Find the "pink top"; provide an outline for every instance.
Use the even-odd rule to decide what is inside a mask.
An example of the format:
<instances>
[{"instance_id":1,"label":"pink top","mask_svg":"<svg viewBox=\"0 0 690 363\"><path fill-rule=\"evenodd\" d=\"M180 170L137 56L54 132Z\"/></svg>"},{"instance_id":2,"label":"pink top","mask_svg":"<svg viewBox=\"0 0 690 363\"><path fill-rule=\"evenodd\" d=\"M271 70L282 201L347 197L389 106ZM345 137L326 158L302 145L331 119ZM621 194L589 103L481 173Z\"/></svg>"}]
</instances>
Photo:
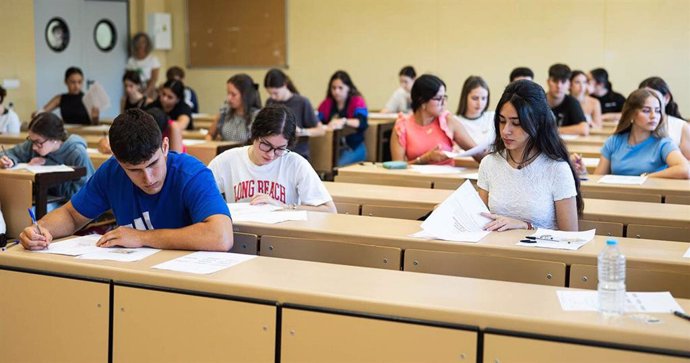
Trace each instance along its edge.
<instances>
[{"instance_id":1,"label":"pink top","mask_svg":"<svg viewBox=\"0 0 690 363\"><path fill-rule=\"evenodd\" d=\"M451 112L446 111L435 119L428 125L422 126L416 123L414 119L414 114L405 115L400 113L394 127L396 133L400 144L404 148L407 160L413 160L438 146L441 151L453 151L453 135L447 123L447 117ZM449 159L438 164L447 165L453 165L453 159Z\"/></svg>"}]
</instances>

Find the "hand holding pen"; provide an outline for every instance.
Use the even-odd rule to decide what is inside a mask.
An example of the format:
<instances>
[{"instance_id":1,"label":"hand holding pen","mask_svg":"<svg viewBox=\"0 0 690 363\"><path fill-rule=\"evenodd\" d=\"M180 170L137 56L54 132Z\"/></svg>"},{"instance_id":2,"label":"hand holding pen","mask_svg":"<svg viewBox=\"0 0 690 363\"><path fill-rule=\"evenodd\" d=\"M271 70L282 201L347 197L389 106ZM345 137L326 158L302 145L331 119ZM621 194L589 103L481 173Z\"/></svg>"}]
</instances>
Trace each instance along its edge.
<instances>
[{"instance_id":1,"label":"hand holding pen","mask_svg":"<svg viewBox=\"0 0 690 363\"><path fill-rule=\"evenodd\" d=\"M25 249L32 250L38 250L47 248L49 244L52 240L52 236L48 230L44 228L42 229L39 225L32 210L29 208L29 214L32 220L33 224L30 226L25 228L20 234L19 238L22 245Z\"/></svg>"},{"instance_id":2,"label":"hand holding pen","mask_svg":"<svg viewBox=\"0 0 690 363\"><path fill-rule=\"evenodd\" d=\"M5 145L0 145L3 154L0 158L0 168L11 168L14 164L14 162L7 156L7 152L4 146Z\"/></svg>"}]
</instances>

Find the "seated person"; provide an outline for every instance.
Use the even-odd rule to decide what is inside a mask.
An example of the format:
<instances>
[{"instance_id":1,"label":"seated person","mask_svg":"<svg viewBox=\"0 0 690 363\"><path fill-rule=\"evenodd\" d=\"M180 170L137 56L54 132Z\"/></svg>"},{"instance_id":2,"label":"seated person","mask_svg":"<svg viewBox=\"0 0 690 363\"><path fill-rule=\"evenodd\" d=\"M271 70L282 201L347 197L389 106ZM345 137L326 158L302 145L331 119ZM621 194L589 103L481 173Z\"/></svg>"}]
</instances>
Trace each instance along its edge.
<instances>
[{"instance_id":1,"label":"seated person","mask_svg":"<svg viewBox=\"0 0 690 363\"><path fill-rule=\"evenodd\" d=\"M495 126L497 133L494 144L495 150L484 158L480 164L477 186L480 197L492 213L484 215L493 220L484 227L487 231L503 231L513 229L524 229L543 228L573 231L578 231L578 218L584 208L579 181L570 163L566 147L558 135L554 117L547 103L543 89L533 81L522 80L513 82L507 86L496 108Z\"/></svg>"},{"instance_id":2,"label":"seated person","mask_svg":"<svg viewBox=\"0 0 690 363\"><path fill-rule=\"evenodd\" d=\"M284 106L267 106L258 113L252 125L251 134L251 145L228 150L215 157L209 165L214 175L216 184L228 203L247 202L254 204L269 204L288 209L300 209L336 213L336 209L331 197L323 184L307 160L295 153L290 152L288 147L295 142L296 124L295 115Z\"/></svg>"},{"instance_id":3,"label":"seated person","mask_svg":"<svg viewBox=\"0 0 690 363\"><path fill-rule=\"evenodd\" d=\"M34 250L46 248L53 239L71 235L107 210L112 209L119 227L104 234L97 242L98 246L148 247L170 249L228 251L233 245L233 230L228 208L214 184L213 175L200 161L188 155L168 152L168 140L162 138L160 130L151 116L140 109L132 109L118 116L109 131L109 137L114 156L106 161L80 191L65 205L49 213L38 221L38 225L25 228L19 237L24 248Z\"/></svg>"},{"instance_id":4,"label":"seated person","mask_svg":"<svg viewBox=\"0 0 690 363\"><path fill-rule=\"evenodd\" d=\"M444 153L452 151L455 143L465 150L469 150L476 145L462 124L444 106L447 100L445 83L439 78L432 75L424 74L415 81L411 91L413 113L399 116L395 123L390 144L392 159L396 161L406 160L411 164L440 164L453 165L454 161ZM480 160L481 156L476 156L476 160Z\"/></svg>"},{"instance_id":5,"label":"seated person","mask_svg":"<svg viewBox=\"0 0 690 363\"><path fill-rule=\"evenodd\" d=\"M125 94L121 100L120 112L133 108L139 108L143 109L153 101L144 95L141 84L139 73L137 71L127 70L123 76L123 83Z\"/></svg>"},{"instance_id":6,"label":"seated person","mask_svg":"<svg viewBox=\"0 0 690 363\"><path fill-rule=\"evenodd\" d=\"M511 71L509 78L510 82L512 82L518 80L528 80L533 81L534 77L534 73L530 68L526 67L517 67Z\"/></svg>"},{"instance_id":7,"label":"seated person","mask_svg":"<svg viewBox=\"0 0 690 363\"><path fill-rule=\"evenodd\" d=\"M586 118L578 100L568 94L570 83L571 70L566 64L554 64L549 69L547 100L550 107L556 117L556 123L560 134L589 135L589 126Z\"/></svg>"},{"instance_id":8,"label":"seated person","mask_svg":"<svg viewBox=\"0 0 690 363\"><path fill-rule=\"evenodd\" d=\"M4 88L0 87L0 134L16 134L20 133L21 124L20 120L18 116L11 108L7 108L2 104L8 94Z\"/></svg>"},{"instance_id":9,"label":"seated person","mask_svg":"<svg viewBox=\"0 0 690 363\"><path fill-rule=\"evenodd\" d=\"M662 107L663 103L656 91L643 88L632 92L624 104L619 123L613 135L608 138L602 148L599 162L593 174L638 175L647 175L651 177L683 179L690 179L690 169L688 163L671 139L667 137L666 120Z\"/></svg>"},{"instance_id":10,"label":"seated person","mask_svg":"<svg viewBox=\"0 0 690 363\"><path fill-rule=\"evenodd\" d=\"M186 148L183 142L182 131L176 123L168 118L168 117L160 108L151 108L144 111L148 113L153 117L161 131L163 138L167 138L169 142L169 150L180 153L186 152ZM102 137L98 143L98 151L104 154L112 154L108 137Z\"/></svg>"},{"instance_id":11,"label":"seated person","mask_svg":"<svg viewBox=\"0 0 690 363\"><path fill-rule=\"evenodd\" d=\"M626 99L622 94L613 91L612 84L609 80L609 73L603 68L597 68L590 71L589 75L590 87L592 91L591 96L597 99L600 103L603 121L618 121L621 116L621 112Z\"/></svg>"},{"instance_id":12,"label":"seated person","mask_svg":"<svg viewBox=\"0 0 690 363\"><path fill-rule=\"evenodd\" d=\"M680 150L686 159L690 160L690 124L680 114L678 105L675 101L668 85L661 77L649 77L641 82L638 88L647 88L660 92L662 101L665 105L664 110L667 117L666 124L668 135L674 143Z\"/></svg>"},{"instance_id":13,"label":"seated person","mask_svg":"<svg viewBox=\"0 0 690 363\"><path fill-rule=\"evenodd\" d=\"M399 73L399 83L400 87L396 89L387 102L384 108L379 112L384 113L400 113L398 112L409 113L411 110L411 97L410 93L416 77L416 70L411 66L404 66Z\"/></svg>"},{"instance_id":14,"label":"seated person","mask_svg":"<svg viewBox=\"0 0 690 363\"><path fill-rule=\"evenodd\" d=\"M598 100L590 96L588 92L589 87L589 81L586 74L580 70L576 70L572 72L570 79L570 95L579 101L582 109L588 122L590 127L598 129L602 127L602 117L601 106Z\"/></svg>"},{"instance_id":15,"label":"seated person","mask_svg":"<svg viewBox=\"0 0 690 363\"><path fill-rule=\"evenodd\" d=\"M97 124L99 120L99 109L94 107L90 110L86 110L83 101L84 93L82 92L83 80L83 73L81 69L77 67L71 67L66 70L64 80L68 90L67 93L54 96L43 108L33 113L32 117L41 112L52 112L54 109L59 108L62 119L66 124L82 124L84 125Z\"/></svg>"},{"instance_id":16,"label":"seated person","mask_svg":"<svg viewBox=\"0 0 690 363\"><path fill-rule=\"evenodd\" d=\"M245 143L249 141L251 123L261 107L261 102L258 90L258 86L249 75L242 73L234 75L228 79L226 86L227 94L226 101L219 113L215 118L205 138L208 140L215 140L232 141L241 143Z\"/></svg>"},{"instance_id":17,"label":"seated person","mask_svg":"<svg viewBox=\"0 0 690 363\"><path fill-rule=\"evenodd\" d=\"M456 113L458 118L470 136L476 144L492 144L495 138L494 121L495 113L492 111L487 111L489 105L490 95L488 85L482 77L476 76L470 76L464 82L460 97L460 101Z\"/></svg>"},{"instance_id":18,"label":"seated person","mask_svg":"<svg viewBox=\"0 0 690 363\"><path fill-rule=\"evenodd\" d=\"M191 109L193 113L199 113L199 107L198 98L196 92L189 86L185 85L184 92L184 101ZM172 80L176 80L184 83L185 73L183 69L177 66L173 66L168 69L166 73L166 77L168 81Z\"/></svg>"},{"instance_id":19,"label":"seated person","mask_svg":"<svg viewBox=\"0 0 690 363\"><path fill-rule=\"evenodd\" d=\"M160 108L167 114L170 119L176 122L181 130L193 130L194 128L191 108L184 102L184 85L181 81L166 81L160 89L158 99L145 108Z\"/></svg>"},{"instance_id":20,"label":"seated person","mask_svg":"<svg viewBox=\"0 0 690 363\"><path fill-rule=\"evenodd\" d=\"M94 167L88 154L86 141L80 135L68 135L61 120L56 114L45 112L39 114L30 122L27 140L7 150L7 154L0 158L0 168L10 168L19 163L28 163L32 165L55 165L82 166L86 168L85 176L77 180L65 182L49 189L48 193L68 200L81 189L94 172Z\"/></svg>"}]
</instances>

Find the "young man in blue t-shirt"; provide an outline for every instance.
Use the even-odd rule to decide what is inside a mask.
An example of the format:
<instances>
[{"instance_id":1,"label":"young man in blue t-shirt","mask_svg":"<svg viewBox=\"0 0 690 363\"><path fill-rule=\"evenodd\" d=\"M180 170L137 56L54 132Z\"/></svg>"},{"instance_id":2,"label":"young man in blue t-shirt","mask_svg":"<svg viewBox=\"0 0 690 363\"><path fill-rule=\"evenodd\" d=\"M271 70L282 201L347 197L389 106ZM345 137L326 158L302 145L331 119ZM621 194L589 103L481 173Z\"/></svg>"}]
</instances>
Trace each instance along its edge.
<instances>
[{"instance_id":1,"label":"young man in blue t-shirt","mask_svg":"<svg viewBox=\"0 0 690 363\"><path fill-rule=\"evenodd\" d=\"M66 204L43 217L36 226L28 226L19 236L24 248L33 250L46 248L52 239L70 235L107 210L112 209L119 227L103 235L96 245L103 247L121 246L126 247L148 246L153 248L228 251L233 245L233 233L229 210L217 188L211 171L193 157L168 151L168 139L162 137L159 127L150 115L138 109L128 110L116 118L109 132L110 143L114 156L105 162L79 192Z\"/></svg>"}]
</instances>

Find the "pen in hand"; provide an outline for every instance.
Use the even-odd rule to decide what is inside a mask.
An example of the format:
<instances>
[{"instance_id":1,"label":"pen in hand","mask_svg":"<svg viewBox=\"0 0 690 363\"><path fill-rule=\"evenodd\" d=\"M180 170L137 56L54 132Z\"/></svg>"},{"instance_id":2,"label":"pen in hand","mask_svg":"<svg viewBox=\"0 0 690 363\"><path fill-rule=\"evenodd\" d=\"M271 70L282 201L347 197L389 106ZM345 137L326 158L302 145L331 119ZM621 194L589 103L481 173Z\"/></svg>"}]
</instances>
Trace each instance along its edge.
<instances>
[{"instance_id":1,"label":"pen in hand","mask_svg":"<svg viewBox=\"0 0 690 363\"><path fill-rule=\"evenodd\" d=\"M42 232L41 231L34 214L30 207L28 210L28 211L33 223L33 224L36 228L37 233L42 236L44 236Z\"/></svg>"}]
</instances>

